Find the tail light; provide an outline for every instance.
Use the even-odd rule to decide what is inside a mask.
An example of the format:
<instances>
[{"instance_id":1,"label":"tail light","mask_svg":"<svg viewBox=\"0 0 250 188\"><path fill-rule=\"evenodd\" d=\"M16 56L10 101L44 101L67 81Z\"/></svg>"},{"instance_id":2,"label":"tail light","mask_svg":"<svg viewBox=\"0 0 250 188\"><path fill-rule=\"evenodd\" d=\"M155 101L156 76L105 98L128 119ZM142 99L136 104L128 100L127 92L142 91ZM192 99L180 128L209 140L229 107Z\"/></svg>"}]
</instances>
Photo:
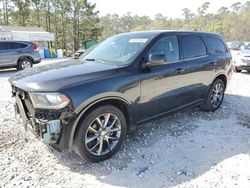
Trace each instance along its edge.
<instances>
[{"instance_id":1,"label":"tail light","mask_svg":"<svg viewBox=\"0 0 250 188\"><path fill-rule=\"evenodd\" d=\"M38 50L38 45L34 43L33 42L34 47L33 45L33 51L38 51L39 49Z\"/></svg>"}]
</instances>

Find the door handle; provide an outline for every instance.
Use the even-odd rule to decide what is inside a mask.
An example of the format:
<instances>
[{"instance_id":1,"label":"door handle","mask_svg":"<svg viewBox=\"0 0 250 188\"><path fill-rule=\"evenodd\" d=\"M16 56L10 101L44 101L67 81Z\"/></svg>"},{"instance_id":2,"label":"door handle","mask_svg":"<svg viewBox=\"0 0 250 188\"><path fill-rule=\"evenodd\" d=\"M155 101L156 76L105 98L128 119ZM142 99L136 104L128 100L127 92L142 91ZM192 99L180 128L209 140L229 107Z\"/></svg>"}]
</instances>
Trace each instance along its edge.
<instances>
[{"instance_id":1,"label":"door handle","mask_svg":"<svg viewBox=\"0 0 250 188\"><path fill-rule=\"evenodd\" d=\"M181 68L178 68L178 70L177 68L175 72L178 74L183 73L185 70Z\"/></svg>"}]
</instances>

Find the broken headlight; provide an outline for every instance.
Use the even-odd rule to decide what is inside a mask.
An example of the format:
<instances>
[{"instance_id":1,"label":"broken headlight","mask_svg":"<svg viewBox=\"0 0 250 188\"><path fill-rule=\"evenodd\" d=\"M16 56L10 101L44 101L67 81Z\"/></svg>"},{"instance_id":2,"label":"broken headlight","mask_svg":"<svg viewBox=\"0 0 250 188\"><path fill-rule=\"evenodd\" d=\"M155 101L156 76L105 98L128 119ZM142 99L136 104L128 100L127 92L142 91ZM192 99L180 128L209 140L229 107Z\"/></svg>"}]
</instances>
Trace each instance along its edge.
<instances>
[{"instance_id":1,"label":"broken headlight","mask_svg":"<svg viewBox=\"0 0 250 188\"><path fill-rule=\"evenodd\" d=\"M69 98L66 96L60 93L37 93L33 92L28 94L30 95L33 104L34 106L34 108L45 109L61 109L67 106L70 102Z\"/></svg>"}]
</instances>

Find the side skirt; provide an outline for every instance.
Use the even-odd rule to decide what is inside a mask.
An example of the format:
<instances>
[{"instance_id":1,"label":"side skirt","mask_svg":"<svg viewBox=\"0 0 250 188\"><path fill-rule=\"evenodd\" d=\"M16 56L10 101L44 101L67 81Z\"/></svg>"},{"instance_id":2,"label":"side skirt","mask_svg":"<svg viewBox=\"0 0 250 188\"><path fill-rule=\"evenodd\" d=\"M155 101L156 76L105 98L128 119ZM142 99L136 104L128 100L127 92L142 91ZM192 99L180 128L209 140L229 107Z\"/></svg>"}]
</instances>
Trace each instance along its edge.
<instances>
[{"instance_id":1,"label":"side skirt","mask_svg":"<svg viewBox=\"0 0 250 188\"><path fill-rule=\"evenodd\" d=\"M172 109L162 113L156 115L145 119L137 122L136 124L140 124L148 122L163 116L171 114L176 112L183 111L185 109L192 108L200 105L204 103L204 100L202 99L195 101L191 103L186 104L182 106Z\"/></svg>"}]
</instances>

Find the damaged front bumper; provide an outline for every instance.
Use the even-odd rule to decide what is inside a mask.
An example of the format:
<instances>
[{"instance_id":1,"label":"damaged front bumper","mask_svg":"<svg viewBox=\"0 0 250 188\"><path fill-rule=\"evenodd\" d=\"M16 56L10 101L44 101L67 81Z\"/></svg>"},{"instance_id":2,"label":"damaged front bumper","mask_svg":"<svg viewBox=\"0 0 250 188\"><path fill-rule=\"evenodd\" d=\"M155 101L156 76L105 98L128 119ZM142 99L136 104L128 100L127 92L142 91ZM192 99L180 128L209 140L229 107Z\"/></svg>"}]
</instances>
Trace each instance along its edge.
<instances>
[{"instance_id":1,"label":"damaged front bumper","mask_svg":"<svg viewBox=\"0 0 250 188\"><path fill-rule=\"evenodd\" d=\"M71 126L70 125L74 120L76 116L70 109L66 108L58 110L35 109L32 104L27 92L19 90L12 94L16 97L15 110L16 116L19 116L24 126L26 131L29 130L32 132L46 144L51 145L55 147L60 150L67 149L68 136L67 134Z\"/></svg>"}]
</instances>

